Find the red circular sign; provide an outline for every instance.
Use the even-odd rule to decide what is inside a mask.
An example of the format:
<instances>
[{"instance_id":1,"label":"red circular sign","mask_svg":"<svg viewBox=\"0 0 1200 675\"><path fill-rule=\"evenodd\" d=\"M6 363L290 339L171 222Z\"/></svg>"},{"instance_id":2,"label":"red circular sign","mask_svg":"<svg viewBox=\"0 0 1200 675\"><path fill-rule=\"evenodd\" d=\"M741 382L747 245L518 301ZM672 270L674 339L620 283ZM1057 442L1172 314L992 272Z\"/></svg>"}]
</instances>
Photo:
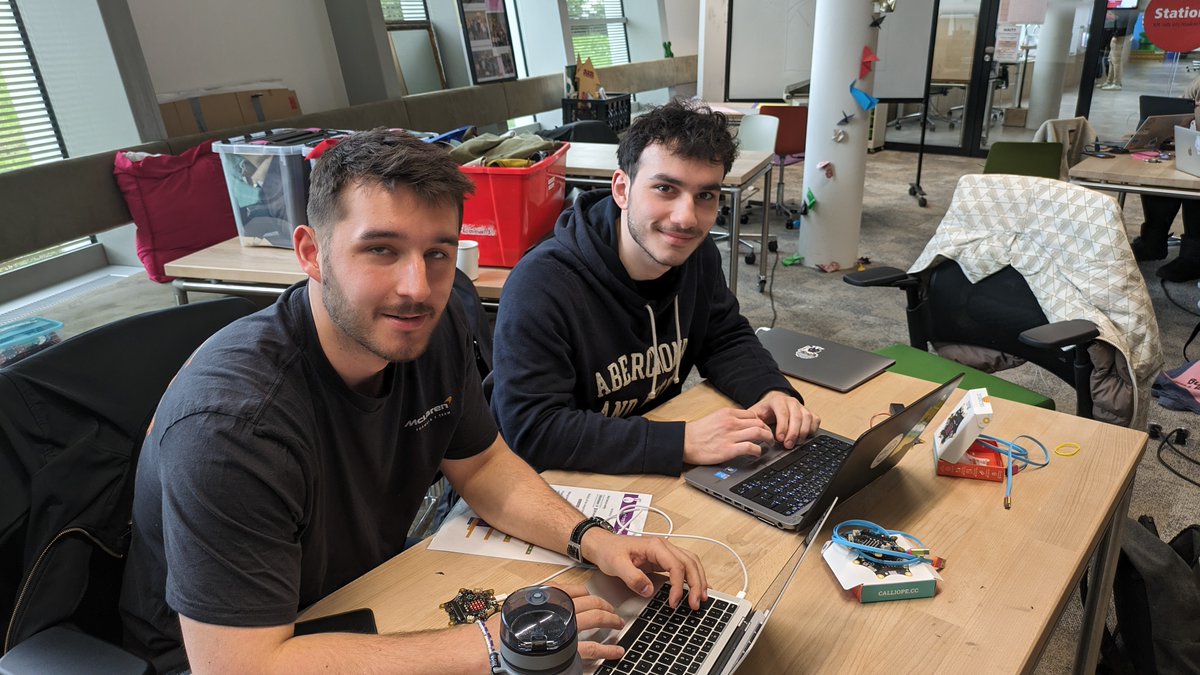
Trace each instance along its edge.
<instances>
[{"instance_id":1,"label":"red circular sign","mask_svg":"<svg viewBox=\"0 0 1200 675\"><path fill-rule=\"evenodd\" d=\"M1146 35L1153 44L1167 52L1175 52L1188 53L1200 47L1200 0L1151 0L1144 12L1143 22Z\"/></svg>"}]
</instances>

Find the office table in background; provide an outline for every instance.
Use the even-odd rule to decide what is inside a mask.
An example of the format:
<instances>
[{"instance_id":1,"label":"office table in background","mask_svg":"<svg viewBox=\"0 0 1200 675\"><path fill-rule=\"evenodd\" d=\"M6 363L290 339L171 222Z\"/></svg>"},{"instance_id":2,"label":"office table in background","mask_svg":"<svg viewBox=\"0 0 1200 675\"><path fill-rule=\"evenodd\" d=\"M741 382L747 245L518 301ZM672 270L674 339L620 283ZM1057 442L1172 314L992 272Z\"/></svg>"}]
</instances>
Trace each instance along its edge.
<instances>
[{"instance_id":1,"label":"office table in background","mask_svg":"<svg viewBox=\"0 0 1200 675\"><path fill-rule=\"evenodd\" d=\"M293 284L307 277L300 268L294 250L270 247L242 247L239 238L235 237L164 265L165 274L176 277L173 283L178 304L188 304L188 292L226 293L236 295L255 295L276 296ZM502 288L510 272L507 268L481 267L479 278L475 280L475 287L485 305L495 306L499 301Z\"/></svg>"},{"instance_id":2,"label":"office table in background","mask_svg":"<svg viewBox=\"0 0 1200 675\"><path fill-rule=\"evenodd\" d=\"M1069 174L1071 182L1097 190L1118 192L1118 202L1123 206L1126 194L1152 195L1185 199L1200 199L1200 178L1176 169L1174 159L1151 163L1137 159L1127 154L1119 154L1109 158L1087 157L1071 168Z\"/></svg>"},{"instance_id":3,"label":"office table in background","mask_svg":"<svg viewBox=\"0 0 1200 675\"><path fill-rule=\"evenodd\" d=\"M722 182L721 191L730 196L730 213L726 221L731 243L728 276L729 289L736 295L737 289L738 243L743 194L761 176L764 180L762 191L765 199L769 199L773 153L754 151L742 151ZM602 186L610 185L612 176L618 167L615 144L608 144L575 142L571 144L567 154L566 176L568 182ZM759 263L759 292L765 288L768 256L764 246L769 237L768 222L768 209L763 208L761 222L761 237L764 244Z\"/></svg>"},{"instance_id":4,"label":"office table in background","mask_svg":"<svg viewBox=\"0 0 1200 675\"><path fill-rule=\"evenodd\" d=\"M1005 439L1028 433L1052 448L1068 440L1082 446L1074 457L1051 456L1049 468L1018 474L1011 511L1002 507L1003 485L986 481L934 476L929 435L963 394L956 392L915 447L896 468L837 508L830 522L861 518L914 534L949 562L935 598L861 605L839 587L820 555L808 556L744 668L747 673L865 672L882 668L897 673L1032 672L1094 551L1097 558L1089 590L1092 594L1076 661L1076 672L1093 672L1133 477L1148 436L1141 432L996 399L990 433ZM426 550L428 539L305 610L302 620L363 607L372 607L380 632L428 630L446 626L446 614L437 607L464 587L491 588L502 594L530 584L555 571L553 566ZM750 569L749 601L756 602L799 543L799 535L775 529L686 485L682 479L662 476L619 476L553 471L543 474L550 483L653 493L652 505L669 512L679 533L707 535L725 541L742 555ZM887 372L845 395L792 381L829 430L854 437L892 402L910 403L933 387L931 383ZM648 417L667 420L693 420L731 403L710 387L703 384L662 405ZM702 554L711 587L731 594L741 589L741 569L723 549L701 542L677 540L677 545ZM574 569L558 579L565 583L583 582L587 573ZM651 514L647 528L657 531L664 523Z\"/></svg>"}]
</instances>

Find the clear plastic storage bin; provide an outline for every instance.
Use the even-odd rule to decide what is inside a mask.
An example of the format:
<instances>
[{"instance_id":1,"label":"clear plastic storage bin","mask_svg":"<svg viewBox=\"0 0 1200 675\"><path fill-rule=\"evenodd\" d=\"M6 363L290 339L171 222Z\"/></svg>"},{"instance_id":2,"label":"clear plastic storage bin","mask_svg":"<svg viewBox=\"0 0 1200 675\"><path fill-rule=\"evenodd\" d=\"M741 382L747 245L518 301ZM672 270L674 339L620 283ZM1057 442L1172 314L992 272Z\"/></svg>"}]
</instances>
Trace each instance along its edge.
<instances>
[{"instance_id":1,"label":"clear plastic storage bin","mask_svg":"<svg viewBox=\"0 0 1200 675\"><path fill-rule=\"evenodd\" d=\"M296 227L307 222L306 213L310 164L303 158L311 148L325 139L345 135L350 132L319 129L276 129L228 139L213 144L213 151L220 155L240 239L243 246L268 246L292 248L292 234Z\"/></svg>"}]
</instances>

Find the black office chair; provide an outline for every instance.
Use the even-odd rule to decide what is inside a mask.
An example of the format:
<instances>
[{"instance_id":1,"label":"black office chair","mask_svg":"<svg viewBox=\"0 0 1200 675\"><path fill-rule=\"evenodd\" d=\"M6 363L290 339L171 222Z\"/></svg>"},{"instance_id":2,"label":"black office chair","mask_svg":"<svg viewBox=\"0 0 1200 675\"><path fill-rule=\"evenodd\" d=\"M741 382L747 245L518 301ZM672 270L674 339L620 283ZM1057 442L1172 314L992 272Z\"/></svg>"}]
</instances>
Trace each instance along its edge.
<instances>
[{"instance_id":1,"label":"black office chair","mask_svg":"<svg viewBox=\"0 0 1200 675\"><path fill-rule=\"evenodd\" d=\"M914 265L915 274L884 267L845 275L845 282L860 286L887 286L905 289L907 300L908 345L893 345L877 351L896 359L895 371L933 381L945 381L947 372L973 366L962 388L986 387L993 396L1053 409L1053 400L990 374L1028 361L1050 372L1075 388L1076 415L1129 426L1137 418L1148 399L1143 394L1162 364L1154 309L1125 235L1119 207L1107 197L1062 181L1010 175L969 175L961 178L945 219ZM1035 289L1022 274L1038 280ZM972 283L963 270L974 270Z\"/></svg>"},{"instance_id":2,"label":"black office chair","mask_svg":"<svg viewBox=\"0 0 1200 675\"><path fill-rule=\"evenodd\" d=\"M610 128L606 122L595 120L582 120L563 125L550 130L538 131L537 135L549 140L575 142L618 144L620 139L617 133Z\"/></svg>"},{"instance_id":3,"label":"black office chair","mask_svg":"<svg viewBox=\"0 0 1200 675\"><path fill-rule=\"evenodd\" d=\"M121 627L117 606L130 529L134 469L144 436L163 391L194 350L221 327L256 310L254 304L244 298L228 298L151 312L95 328L0 370L0 612L6 619L0 673L99 672L138 673L152 672L146 662L120 649Z\"/></svg>"}]
</instances>

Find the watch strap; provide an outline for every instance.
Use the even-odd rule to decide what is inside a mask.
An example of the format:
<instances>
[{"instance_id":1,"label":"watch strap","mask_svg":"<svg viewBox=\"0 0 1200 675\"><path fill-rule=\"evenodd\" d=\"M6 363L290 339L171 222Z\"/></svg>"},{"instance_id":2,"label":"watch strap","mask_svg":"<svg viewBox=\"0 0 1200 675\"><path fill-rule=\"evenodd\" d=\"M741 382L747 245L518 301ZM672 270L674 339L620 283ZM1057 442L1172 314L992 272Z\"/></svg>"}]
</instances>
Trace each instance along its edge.
<instances>
[{"instance_id":1,"label":"watch strap","mask_svg":"<svg viewBox=\"0 0 1200 675\"><path fill-rule=\"evenodd\" d=\"M572 559L580 563L585 563L589 562L583 559L581 551L582 538L587 531L595 527L599 527L610 532L613 532L613 527L606 519L596 516L585 519L575 526L569 538L567 546L567 555Z\"/></svg>"}]
</instances>

